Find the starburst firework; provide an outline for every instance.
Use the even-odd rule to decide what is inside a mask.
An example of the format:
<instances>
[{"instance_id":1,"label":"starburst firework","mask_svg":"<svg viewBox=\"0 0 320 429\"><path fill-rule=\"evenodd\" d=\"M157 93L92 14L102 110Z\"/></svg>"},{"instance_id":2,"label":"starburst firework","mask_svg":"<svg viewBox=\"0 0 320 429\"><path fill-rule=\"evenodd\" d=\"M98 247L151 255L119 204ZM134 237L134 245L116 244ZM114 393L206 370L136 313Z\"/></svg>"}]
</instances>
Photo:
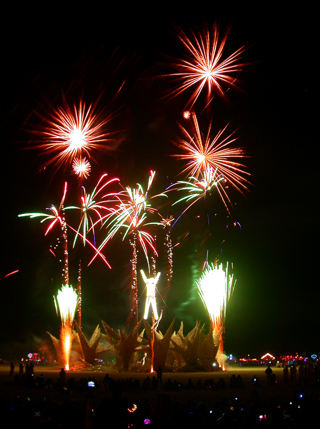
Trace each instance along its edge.
<instances>
[{"instance_id":1,"label":"starburst firework","mask_svg":"<svg viewBox=\"0 0 320 429\"><path fill-rule=\"evenodd\" d=\"M94 150L102 150L110 149L111 135L111 131L105 131L105 125L112 119L110 116L100 120L101 112L96 112L96 105L91 104L87 107L85 101L80 101L77 107L74 103L73 108L69 106L65 99L62 107L53 108L49 117L41 117L44 124L44 129L38 133L41 137L43 143L30 147L42 150L42 155L50 155L51 157L43 164L42 169L52 164L57 168L61 167L65 168L72 165L76 158L83 163L85 155L89 159Z\"/></svg>"},{"instance_id":2,"label":"starburst firework","mask_svg":"<svg viewBox=\"0 0 320 429\"><path fill-rule=\"evenodd\" d=\"M247 157L243 148L234 148L230 146L237 140L233 136L234 132L225 137L224 136L227 126L222 129L214 136L212 136L212 124L210 122L206 135L201 132L198 120L196 115L193 111L190 115L191 119L191 131L179 124L182 134L182 138L180 138L176 144L183 153L172 155L180 160L187 161L187 164L182 171L182 173L188 172L192 176L199 177L204 171L208 171L208 167L212 167L219 175L223 175L226 180L234 187L241 191L241 189L246 189L249 182L244 176L249 174L242 163L238 162L237 159Z\"/></svg>"},{"instance_id":3,"label":"starburst firework","mask_svg":"<svg viewBox=\"0 0 320 429\"><path fill-rule=\"evenodd\" d=\"M73 173L77 175L80 178L87 179L90 174L91 170L91 165L89 161L84 157L83 159L79 158L75 158L72 163L72 165Z\"/></svg>"},{"instance_id":4,"label":"starburst firework","mask_svg":"<svg viewBox=\"0 0 320 429\"><path fill-rule=\"evenodd\" d=\"M211 101L214 95L214 92L218 92L221 96L225 96L226 91L223 87L237 86L237 80L234 76L234 73L240 71L244 65L241 61L245 47L243 46L227 57L224 57L225 46L228 35L228 30L221 39L217 25L214 25L211 32L207 30L197 36L192 32L192 37L190 38L181 30L178 36L186 51L186 58L178 60L173 64L178 71L169 75L175 77L177 82L177 88L171 92L171 96L176 96L188 89L194 87L188 103L189 107L193 106L202 91L206 88L207 92L207 104Z\"/></svg>"}]
</instances>

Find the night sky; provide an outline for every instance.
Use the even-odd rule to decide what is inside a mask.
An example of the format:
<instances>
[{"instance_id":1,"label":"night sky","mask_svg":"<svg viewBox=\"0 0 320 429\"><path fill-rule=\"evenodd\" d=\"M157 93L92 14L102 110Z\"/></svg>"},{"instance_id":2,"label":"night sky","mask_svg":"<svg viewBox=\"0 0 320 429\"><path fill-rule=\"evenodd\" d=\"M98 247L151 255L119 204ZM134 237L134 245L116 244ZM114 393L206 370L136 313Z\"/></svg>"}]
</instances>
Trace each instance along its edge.
<instances>
[{"instance_id":1,"label":"night sky","mask_svg":"<svg viewBox=\"0 0 320 429\"><path fill-rule=\"evenodd\" d=\"M177 28L197 32L205 24L219 23L221 32L231 26L225 50L229 53L246 44L244 60L247 64L239 74L240 90L229 89L227 100L217 96L212 101L209 116L216 131L229 122L238 139L234 144L245 148L249 156L245 161L252 185L243 195L231 188L230 195L233 204L229 216L216 194L205 204L201 202L185 214L171 231L174 247L174 274L160 327L163 333L175 317L177 330L183 319L186 333L200 320L203 324L209 320L194 285L194 280L199 277L207 249L211 263L217 255L222 262L232 262L237 283L227 310L225 351L237 356L304 352L311 354L320 352L318 307L320 300L318 273L318 207L319 190L316 172L319 148L318 128L319 108L318 48L313 10L277 10L263 10L225 10L214 6L191 9L169 10L164 7L156 11L134 9L122 11L120 7L84 10L74 15L64 10L55 10L49 16L30 10L9 15L10 27L1 37L2 79L1 98L2 144L2 200L1 221L2 229L0 279L0 358L23 355L36 349L47 336L46 331L59 336L59 322L52 299L60 286L61 269L48 250L57 237L54 231L44 238L45 227L37 219L17 218L20 213L43 211L52 204L59 205L64 183L68 181L68 204L77 204L77 180L70 172L48 168L38 174L38 169L48 158L38 150L24 150L40 138L33 132L41 128L41 116L48 116L51 106L60 106L63 93L71 105L81 98L89 105L99 99L98 106L107 114L116 114L111 126L118 138L112 152L95 152L91 175L84 185L91 191L102 173L119 177L124 186L146 185L149 169L156 170L154 191L161 191L178 178L184 163L170 156L178 151L175 145L188 92L170 100L162 98L173 86L172 80L164 75L173 71L171 64L185 53L177 37ZM126 291L130 273L130 245L118 236L104 251L112 267L111 271L98 260L87 268L92 252L81 247L71 250L73 236L70 232L70 283L75 285L78 261L82 260L83 330L89 337L102 319L115 329L124 327L129 308ZM205 131L209 121L200 99L194 106ZM184 206L163 206L164 215L178 216ZM157 237L160 267L164 262L162 236L160 231ZM138 268L145 268L144 256L140 250ZM19 273L4 277L16 269Z\"/></svg>"}]
</instances>

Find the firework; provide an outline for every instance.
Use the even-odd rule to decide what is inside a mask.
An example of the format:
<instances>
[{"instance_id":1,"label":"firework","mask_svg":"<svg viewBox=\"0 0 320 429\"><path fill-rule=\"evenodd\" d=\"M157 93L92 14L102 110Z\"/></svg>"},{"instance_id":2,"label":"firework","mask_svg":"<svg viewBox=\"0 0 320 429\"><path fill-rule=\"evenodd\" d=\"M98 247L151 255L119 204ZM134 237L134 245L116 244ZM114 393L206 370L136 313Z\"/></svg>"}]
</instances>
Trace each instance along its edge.
<instances>
[{"instance_id":1,"label":"firework","mask_svg":"<svg viewBox=\"0 0 320 429\"><path fill-rule=\"evenodd\" d=\"M79 158L75 158L72 163L73 173L77 175L80 178L87 179L90 174L91 170L91 166L88 160L84 157L83 159Z\"/></svg>"},{"instance_id":2,"label":"firework","mask_svg":"<svg viewBox=\"0 0 320 429\"><path fill-rule=\"evenodd\" d=\"M211 32L207 30L197 36L192 31L192 37L190 38L182 31L180 31L179 38L186 51L186 58L176 61L174 64L177 72L168 75L176 78L177 88L170 93L172 97L176 96L189 89L194 88L189 100L188 104L191 108L198 98L201 92L206 89L207 101L207 105L212 99L215 92L224 97L226 91L224 87L228 88L237 86L237 80L234 76L235 73L241 70L244 65L241 61L245 47L243 46L238 49L232 54L228 56L224 57L225 46L228 35L227 31L221 39L218 28L215 24Z\"/></svg>"},{"instance_id":3,"label":"firework","mask_svg":"<svg viewBox=\"0 0 320 429\"><path fill-rule=\"evenodd\" d=\"M199 294L208 312L212 325L218 325L220 320L224 320L226 315L226 307L234 288L235 284L233 276L228 274L228 263L224 271L222 263L218 266L212 264L208 264L197 283Z\"/></svg>"},{"instance_id":4,"label":"firework","mask_svg":"<svg viewBox=\"0 0 320 429\"><path fill-rule=\"evenodd\" d=\"M78 273L77 282L77 307L78 325L80 328L82 328L82 300L81 281L81 261L79 261Z\"/></svg>"},{"instance_id":5,"label":"firework","mask_svg":"<svg viewBox=\"0 0 320 429\"><path fill-rule=\"evenodd\" d=\"M114 192L108 193L104 193L106 187L114 183L120 182L118 178L113 178L109 180L105 181L107 174L103 174L91 194L88 194L84 186L82 186L81 207L71 206L66 207L65 210L72 209L80 210L81 214L80 223L74 239L73 247L74 246L79 235L81 235L83 240L84 245L88 242L87 237L88 231L92 230L95 244L95 227L99 222L101 227L105 219L113 213L113 210L108 206L113 200L116 194ZM94 220L90 213L95 213L97 220ZM82 229L82 234L79 233Z\"/></svg>"},{"instance_id":6,"label":"firework","mask_svg":"<svg viewBox=\"0 0 320 429\"><path fill-rule=\"evenodd\" d=\"M212 264L207 266L199 280L196 282L199 294L205 307L207 310L212 326L214 336L219 339L219 349L217 358L221 366L225 366L221 357L223 353L223 335L226 313L227 305L235 286L235 282L232 275L229 275L228 270L228 265L227 263L225 271L221 263L219 266Z\"/></svg>"},{"instance_id":7,"label":"firework","mask_svg":"<svg viewBox=\"0 0 320 429\"><path fill-rule=\"evenodd\" d=\"M64 283L67 284L69 283L68 253L67 227L65 219L64 204L65 199L67 191L67 183L65 183L63 195L60 204L58 208L52 204L51 207L46 209L52 213L38 213L40 212L32 213L27 213L18 215L18 217L24 217L28 216L32 219L38 217L42 217L41 223L48 221L50 221L48 228L45 232L45 236L49 233L56 224L60 224L63 238L63 242L64 250L63 248L64 258L64 264L63 273Z\"/></svg>"},{"instance_id":8,"label":"firework","mask_svg":"<svg viewBox=\"0 0 320 429\"><path fill-rule=\"evenodd\" d=\"M155 176L155 172L151 170L149 175L147 187L145 191L141 185L137 183L137 188L128 187L124 190L119 192L115 197L117 203L112 207L112 212L105 222L108 232L104 240L98 249L100 251L120 230L124 231L123 240L130 234L130 244L132 247L132 256L131 260L132 272L132 276L131 293L133 301L130 318L135 317L135 321L138 322L138 296L137 273L137 243L139 243L145 255L149 269L148 247L152 249L153 253L157 256L157 252L153 243L154 239L153 235L145 229L145 226L153 224L160 225L160 222L146 222L148 214L155 214L158 210L150 205L148 198L150 190ZM90 261L90 264L96 256Z\"/></svg>"},{"instance_id":9,"label":"firework","mask_svg":"<svg viewBox=\"0 0 320 429\"><path fill-rule=\"evenodd\" d=\"M110 214L104 222L107 228L108 232L107 236L100 246L99 251L103 248L109 240L115 236L120 229L124 229L123 241L130 232L136 232L136 237L139 241L144 252L148 263L147 246L150 246L155 253L156 251L153 245L154 238L149 232L142 230L142 226L154 224L160 225L160 222L152 222L146 223L147 215L148 213L153 214L157 212L156 208L152 207L148 200L148 193L151 187L155 174L151 169L146 192L141 185L137 184L137 188L128 187L124 190L114 195L114 199L116 202L112 208Z\"/></svg>"},{"instance_id":10,"label":"firework","mask_svg":"<svg viewBox=\"0 0 320 429\"><path fill-rule=\"evenodd\" d=\"M185 195L174 202L173 205L177 204L181 202L191 202L183 211L175 221L171 227L172 228L185 212L194 204L203 198L215 188L217 189L227 209L228 209L225 199L226 197L230 203L230 201L224 189L221 184L224 180L223 176L217 174L217 170L213 170L213 167L208 167L208 169L203 172L203 178L199 180L197 177L190 176L187 181L179 181L169 186L166 191L169 192L171 191L186 192L186 195Z\"/></svg>"},{"instance_id":11,"label":"firework","mask_svg":"<svg viewBox=\"0 0 320 429\"><path fill-rule=\"evenodd\" d=\"M63 206L65 199L67 191L67 183L65 183L63 195L60 204L58 208L52 204L50 208L46 208L46 210L53 212L51 214L47 213L41 213L37 212L33 213L27 213L18 215L18 217L30 217L31 219L39 217L42 217L41 223L48 221L51 221L44 235L46 236L49 232L57 223L61 225L62 227L63 223L63 218L62 214Z\"/></svg>"},{"instance_id":12,"label":"firework","mask_svg":"<svg viewBox=\"0 0 320 429\"><path fill-rule=\"evenodd\" d=\"M165 299L169 291L173 274L173 247L171 235L171 226L174 220L173 216L171 214L170 217L162 219L161 224L163 228L167 229L165 236L165 244L167 256L168 264L168 268L166 274L166 285L164 299Z\"/></svg>"},{"instance_id":13,"label":"firework","mask_svg":"<svg viewBox=\"0 0 320 429\"><path fill-rule=\"evenodd\" d=\"M62 350L65 362L65 369L69 371L69 362L72 343L73 335L72 329L73 321L77 304L77 294L71 286L67 285L63 285L61 289L58 292L57 298L54 297L54 300L57 312L60 314L61 321L60 340Z\"/></svg>"},{"instance_id":14,"label":"firework","mask_svg":"<svg viewBox=\"0 0 320 429\"><path fill-rule=\"evenodd\" d=\"M245 151L241 148L234 148L230 146L237 140L233 136L234 132L224 137L227 126L222 129L214 136L211 135L212 123L210 123L205 137L200 129L196 113L190 112L190 130L179 124L182 134L182 138L180 138L176 144L183 153L172 155L180 160L188 162L186 166L182 171L182 173L188 172L192 176L198 177L211 166L219 175L223 175L226 180L234 187L239 190L247 189L246 184L250 184L244 176L250 174L244 170L245 165L235 160L246 157Z\"/></svg>"},{"instance_id":15,"label":"firework","mask_svg":"<svg viewBox=\"0 0 320 429\"><path fill-rule=\"evenodd\" d=\"M57 168L70 166L77 158L81 164L85 165L89 161L85 161L85 156L89 159L94 150L110 149L111 133L103 130L105 126L112 118L110 117L100 120L101 112L96 112L96 106L91 104L87 108L85 102L80 101L78 106L74 105L70 107L64 98L63 106L53 109L49 117L45 118L41 118L46 127L40 133L43 143L33 147L42 150L42 155L50 155L50 159L43 164L42 169L52 164ZM85 170L88 175L88 165Z\"/></svg>"}]
</instances>

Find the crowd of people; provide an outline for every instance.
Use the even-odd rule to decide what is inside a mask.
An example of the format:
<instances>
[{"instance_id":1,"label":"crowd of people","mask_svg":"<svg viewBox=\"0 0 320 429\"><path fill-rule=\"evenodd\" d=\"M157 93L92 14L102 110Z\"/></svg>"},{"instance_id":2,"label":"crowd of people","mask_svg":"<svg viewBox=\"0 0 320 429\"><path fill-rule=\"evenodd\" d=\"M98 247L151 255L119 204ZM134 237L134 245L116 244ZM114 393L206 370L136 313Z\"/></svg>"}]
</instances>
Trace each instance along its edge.
<instances>
[{"instance_id":1,"label":"crowd of people","mask_svg":"<svg viewBox=\"0 0 320 429\"><path fill-rule=\"evenodd\" d=\"M266 369L263 381L254 375L250 384L243 382L240 374L236 375L209 377L204 379L185 376L185 383L172 378L167 373L164 381L161 373L138 378L117 378L115 374L106 374L97 380L93 377L75 379L71 373L66 374L63 368L55 379L44 378L42 374L34 374L34 370L11 372L7 382L7 386L24 388L26 393L17 395L8 402L4 397L0 398L0 414L3 421L9 421L7 428L24 427L29 424L35 426L39 425L52 428L76 427L81 428L109 427L114 428L154 427L179 428L194 427L198 424L202 427L233 428L274 427L289 428L302 427L310 423L315 424L320 423L317 410L319 399L316 395L309 395L304 388L311 383L317 389L319 382L317 375L317 367L313 365L313 378L308 377L307 364L302 372L301 368L291 370L297 377L289 376L286 381L286 368L284 368L282 386L287 383L292 386L289 396L279 399L276 390L277 380L272 381L274 372L270 366ZM270 396L262 395L261 386L269 386Z\"/></svg>"}]
</instances>

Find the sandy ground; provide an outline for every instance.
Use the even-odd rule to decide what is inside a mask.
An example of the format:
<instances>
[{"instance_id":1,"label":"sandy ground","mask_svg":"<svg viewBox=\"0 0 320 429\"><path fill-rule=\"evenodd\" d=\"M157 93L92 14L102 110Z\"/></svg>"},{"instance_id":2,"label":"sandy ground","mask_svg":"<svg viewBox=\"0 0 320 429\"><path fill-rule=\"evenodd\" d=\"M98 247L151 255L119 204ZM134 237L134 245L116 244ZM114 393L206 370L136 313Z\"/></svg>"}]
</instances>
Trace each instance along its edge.
<instances>
[{"instance_id":1,"label":"sandy ground","mask_svg":"<svg viewBox=\"0 0 320 429\"><path fill-rule=\"evenodd\" d=\"M188 401L190 399L204 400L213 403L222 399L237 399L245 401L249 400L254 391L258 393L261 400L267 401L276 399L283 402L291 399L300 391L314 399L320 399L320 385L302 385L287 383L283 383L283 368L272 367L277 379L277 385L268 386L265 371L266 367L230 367L224 372L190 372L180 373L164 372L162 378L162 385L158 385L155 391L149 390L147 393L141 389L133 391L123 391L123 395L135 401L141 401L147 395L149 399L162 392L166 392L166 381L169 379L180 384L180 388L168 392L174 400ZM77 384L82 379L95 379L96 387L67 393L74 396L89 395L98 400L112 393L105 388L103 381L106 373L115 380L138 379L141 385L147 376L152 380L153 374L143 373L133 373L127 372L119 373L102 371L68 371L66 377L66 381L73 377ZM13 379L9 374L9 366L0 366L0 396L2 401L11 401L18 395L28 395L33 398L45 395L49 397L57 394L56 389L45 390L23 385L18 386L13 383ZM216 384L222 377L225 381L226 389L187 389L186 387L189 377L195 386L199 378L203 383L210 378ZM60 368L55 368L35 366L34 379L41 373L45 379L49 378L55 383L59 378ZM230 379L233 374L242 376L243 388L229 388ZM252 386L252 380L254 376L259 377L260 387Z\"/></svg>"}]
</instances>

